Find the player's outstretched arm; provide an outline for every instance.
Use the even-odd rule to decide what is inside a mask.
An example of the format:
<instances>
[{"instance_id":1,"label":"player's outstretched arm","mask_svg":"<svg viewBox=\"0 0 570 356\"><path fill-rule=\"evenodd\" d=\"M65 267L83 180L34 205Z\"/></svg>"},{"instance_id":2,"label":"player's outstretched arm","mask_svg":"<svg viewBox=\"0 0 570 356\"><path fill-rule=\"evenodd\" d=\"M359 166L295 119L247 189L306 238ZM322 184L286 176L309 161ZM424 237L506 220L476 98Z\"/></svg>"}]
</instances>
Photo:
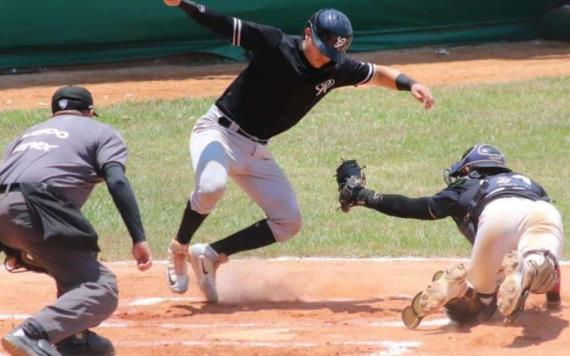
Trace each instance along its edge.
<instances>
[{"instance_id":1,"label":"player's outstretched arm","mask_svg":"<svg viewBox=\"0 0 570 356\"><path fill-rule=\"evenodd\" d=\"M429 88L417 82L409 77L405 74L393 68L387 67L388 66L374 65L374 75L369 83L372 84L396 90L401 90L410 91L415 98L423 104L426 109L431 109L434 104L434 98Z\"/></svg>"},{"instance_id":2,"label":"player's outstretched arm","mask_svg":"<svg viewBox=\"0 0 570 356\"><path fill-rule=\"evenodd\" d=\"M118 209L130 235L133 243L132 254L137 264L137 268L142 271L146 270L152 266L152 253L146 242L146 238L137 202L129 182L124 173L124 169L122 165L113 161L104 166L104 177L109 191L117 208Z\"/></svg>"},{"instance_id":3,"label":"player's outstretched arm","mask_svg":"<svg viewBox=\"0 0 570 356\"><path fill-rule=\"evenodd\" d=\"M337 168L335 176L337 181L339 196L340 208L345 212L349 212L351 207L358 206L364 206L368 208L376 210L387 215L405 218L410 218L428 220L443 218L444 216L436 216L429 207L430 197L410 198L402 195L390 194L382 194L369 189L365 188L366 179L361 167L356 160L344 160Z\"/></svg>"},{"instance_id":4,"label":"player's outstretched arm","mask_svg":"<svg viewBox=\"0 0 570 356\"><path fill-rule=\"evenodd\" d=\"M403 218L410 218L424 220L433 220L438 218L433 215L429 207L429 198L427 197L412 198L396 194L382 194L369 189L364 188L359 193L357 200L361 202L361 205L378 211L387 215Z\"/></svg>"},{"instance_id":5,"label":"player's outstretched arm","mask_svg":"<svg viewBox=\"0 0 570 356\"><path fill-rule=\"evenodd\" d=\"M166 5L179 7L181 9L196 22L212 32L230 40L232 45L236 46L240 46L249 50L254 51L273 46L277 44L281 38L282 32L275 28L246 21L217 12L209 9L205 6L189 0L163 0Z\"/></svg>"}]
</instances>

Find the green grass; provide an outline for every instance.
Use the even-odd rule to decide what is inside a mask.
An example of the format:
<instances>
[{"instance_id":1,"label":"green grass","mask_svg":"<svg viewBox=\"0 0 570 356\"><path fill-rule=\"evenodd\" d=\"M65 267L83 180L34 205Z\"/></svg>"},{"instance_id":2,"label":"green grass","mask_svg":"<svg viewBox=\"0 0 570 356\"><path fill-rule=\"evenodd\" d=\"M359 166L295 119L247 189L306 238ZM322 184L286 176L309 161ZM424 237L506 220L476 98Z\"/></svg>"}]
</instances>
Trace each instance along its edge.
<instances>
[{"instance_id":1,"label":"green grass","mask_svg":"<svg viewBox=\"0 0 570 356\"><path fill-rule=\"evenodd\" d=\"M289 242L249 253L258 256L294 255L299 256L357 256L402 255L467 256L470 250L468 243L457 231L451 219L429 222L392 218L364 208L356 208L348 215L336 210L336 184L332 175L341 158L354 158L367 165L368 187L379 191L416 196L432 195L444 187L440 172L459 158L466 148L477 142L493 143L505 151L511 168L528 174L544 186L564 216L564 222L569 227L570 197L568 193L570 138L570 77L507 84L434 89L437 102L435 110L427 113L406 93L371 88L362 90L340 90L331 94L292 130L272 140L271 148L275 158L289 176L299 199L305 225L301 233ZM194 177L189 164L188 139L190 131L197 118L207 110L214 98L205 99L127 103L101 109L101 120L110 123L120 131L129 144L130 158L127 172L138 198L148 237L157 257L164 258L168 240L175 234L188 195L192 189ZM262 212L231 182L227 193L195 237L193 241L212 241L251 224L262 217ZM130 241L120 218L103 184L94 193L83 210L101 234L102 257L106 259L124 259L129 257ZM0 144L4 145L25 128L46 118L46 110L0 112Z\"/></svg>"}]
</instances>

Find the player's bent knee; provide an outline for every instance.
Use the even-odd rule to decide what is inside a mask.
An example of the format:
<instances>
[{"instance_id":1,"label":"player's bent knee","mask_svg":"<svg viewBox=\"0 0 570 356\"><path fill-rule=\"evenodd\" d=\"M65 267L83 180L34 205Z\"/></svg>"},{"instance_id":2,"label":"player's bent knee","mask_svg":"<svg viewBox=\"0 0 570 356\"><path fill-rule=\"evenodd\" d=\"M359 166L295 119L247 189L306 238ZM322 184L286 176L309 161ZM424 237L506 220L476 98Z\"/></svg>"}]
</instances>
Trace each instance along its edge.
<instances>
[{"instance_id":1,"label":"player's bent knee","mask_svg":"<svg viewBox=\"0 0 570 356\"><path fill-rule=\"evenodd\" d=\"M216 187L212 188L208 187L208 189L201 189L197 194L197 198L203 203L200 205L209 205L214 204L221 199L224 194L226 190L225 186L221 187Z\"/></svg>"},{"instance_id":2,"label":"player's bent knee","mask_svg":"<svg viewBox=\"0 0 570 356\"><path fill-rule=\"evenodd\" d=\"M302 228L303 224L300 214L292 219L275 221L270 219L268 222L269 225L274 234L275 238L277 242L285 242L289 240L298 233L299 233Z\"/></svg>"},{"instance_id":3,"label":"player's bent knee","mask_svg":"<svg viewBox=\"0 0 570 356\"><path fill-rule=\"evenodd\" d=\"M524 262L529 267L535 270L535 273L530 286L530 292L537 294L541 294L546 293L552 289L558 283L557 262L553 254L548 251L538 251L529 251L525 253Z\"/></svg>"},{"instance_id":4,"label":"player's bent knee","mask_svg":"<svg viewBox=\"0 0 570 356\"><path fill-rule=\"evenodd\" d=\"M101 316L106 319L109 316L117 309L119 300L117 280L116 276L108 270L107 273L102 273L101 277L98 282L93 282L95 286L89 286L89 288L93 293L93 299L97 300L101 306L100 312Z\"/></svg>"},{"instance_id":5,"label":"player's bent knee","mask_svg":"<svg viewBox=\"0 0 570 356\"><path fill-rule=\"evenodd\" d=\"M191 198L191 208L201 214L207 214L214 208L217 203L222 197L226 190L226 180L221 181L216 181L210 182L206 184L202 184L196 187L192 194Z\"/></svg>"},{"instance_id":6,"label":"player's bent knee","mask_svg":"<svg viewBox=\"0 0 570 356\"><path fill-rule=\"evenodd\" d=\"M195 191L204 196L219 196L223 195L226 189L227 183L227 177L213 177L210 179L203 179L197 186Z\"/></svg>"}]
</instances>

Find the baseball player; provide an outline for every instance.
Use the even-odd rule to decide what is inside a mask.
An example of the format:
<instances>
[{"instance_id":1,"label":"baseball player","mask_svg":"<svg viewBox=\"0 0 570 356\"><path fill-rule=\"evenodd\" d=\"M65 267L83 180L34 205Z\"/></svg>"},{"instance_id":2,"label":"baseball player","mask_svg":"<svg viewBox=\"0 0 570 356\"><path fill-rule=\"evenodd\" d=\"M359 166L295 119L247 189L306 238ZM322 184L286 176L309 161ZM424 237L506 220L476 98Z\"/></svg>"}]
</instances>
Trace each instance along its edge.
<instances>
[{"instance_id":1,"label":"baseball player","mask_svg":"<svg viewBox=\"0 0 570 356\"><path fill-rule=\"evenodd\" d=\"M216 267L232 254L286 241L299 232L302 222L295 194L288 179L273 158L269 149L270 138L288 130L301 120L309 110L334 89L345 86L354 86L369 83L389 88L410 91L428 110L435 103L429 89L394 69L346 58L345 53L351 42L353 34L350 21L342 12L332 9L324 9L316 12L308 21L302 37L288 35L276 28L245 21L215 12L188 0L164 0L167 5L179 7L199 24L249 51L252 59L248 66L195 124L190 139L190 152L196 177L194 189L187 204L178 233L169 246L168 282L173 292L183 293L188 289L187 264L188 255L200 287L209 301L217 301L215 282ZM263 209L266 217L246 228L211 244L196 244L189 248L191 238L222 196L226 188L229 176Z\"/></svg>"},{"instance_id":2,"label":"baseball player","mask_svg":"<svg viewBox=\"0 0 570 356\"><path fill-rule=\"evenodd\" d=\"M0 169L0 247L7 255L6 266L9 271L22 270L42 271L53 277L57 286L57 300L26 320L2 339L2 345L7 352L17 355L114 355L114 348L109 340L89 330L109 317L117 307L118 297L116 276L95 258L98 251L97 234L79 210L88 198L95 185L104 180L132 238L132 254L140 271L148 270L152 262L151 252L147 244L136 200L125 174L127 148L122 138L113 128L94 119L93 99L88 90L75 86L66 86L56 91L52 98L52 118L28 129L8 145Z\"/></svg>"},{"instance_id":3,"label":"baseball player","mask_svg":"<svg viewBox=\"0 0 570 356\"><path fill-rule=\"evenodd\" d=\"M504 315L508 324L523 310L528 293L546 293L549 307L560 306L560 273L558 265L563 245L563 228L561 216L555 207L549 203L548 195L540 185L523 174L513 172L506 166L504 154L492 145L478 144L467 150L459 161L445 171L446 188L433 196L416 198L411 198L401 195L380 193L364 188L362 175L357 163L353 160L344 162L337 170L341 207L348 212L352 206L364 206L392 216L428 220L433 220L451 217L473 247L469 263L455 263L444 271L435 275L433 282L414 298L412 306L403 311L404 322L411 327L416 327L424 316L435 312L444 306L451 319L460 322L484 321L491 317L497 309Z\"/></svg>"}]
</instances>

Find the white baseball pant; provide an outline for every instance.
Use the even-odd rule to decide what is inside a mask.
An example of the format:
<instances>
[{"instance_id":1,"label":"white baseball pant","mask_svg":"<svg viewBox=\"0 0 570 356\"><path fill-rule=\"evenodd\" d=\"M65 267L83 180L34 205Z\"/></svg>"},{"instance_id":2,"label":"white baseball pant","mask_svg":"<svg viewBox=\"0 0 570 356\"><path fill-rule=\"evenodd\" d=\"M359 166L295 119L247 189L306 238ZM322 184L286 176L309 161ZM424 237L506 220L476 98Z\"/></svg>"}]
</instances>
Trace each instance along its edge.
<instances>
[{"instance_id":1,"label":"white baseball pant","mask_svg":"<svg viewBox=\"0 0 570 356\"><path fill-rule=\"evenodd\" d=\"M470 265L467 279L467 283L480 293L494 293L501 278L499 272L503 257L509 252L515 250L522 254L528 251L537 250L547 250L559 260L561 255L564 242L564 236L562 219L559 212L552 204L542 201L534 201L527 199L515 197L500 198L489 203L484 209L479 218L479 226L471 256Z\"/></svg>"},{"instance_id":2,"label":"white baseball pant","mask_svg":"<svg viewBox=\"0 0 570 356\"><path fill-rule=\"evenodd\" d=\"M189 145L193 169L196 175L195 186L190 199L192 209L200 214L207 214L211 212L226 190L229 175L265 213L268 220L268 225L272 231L276 240L282 242L287 240L299 232L302 226L302 220L296 196L286 176L274 160L267 145L257 143L218 123L218 118L224 116L214 104L206 114L197 121L191 134ZM235 123L231 127L238 127Z\"/></svg>"}]
</instances>

